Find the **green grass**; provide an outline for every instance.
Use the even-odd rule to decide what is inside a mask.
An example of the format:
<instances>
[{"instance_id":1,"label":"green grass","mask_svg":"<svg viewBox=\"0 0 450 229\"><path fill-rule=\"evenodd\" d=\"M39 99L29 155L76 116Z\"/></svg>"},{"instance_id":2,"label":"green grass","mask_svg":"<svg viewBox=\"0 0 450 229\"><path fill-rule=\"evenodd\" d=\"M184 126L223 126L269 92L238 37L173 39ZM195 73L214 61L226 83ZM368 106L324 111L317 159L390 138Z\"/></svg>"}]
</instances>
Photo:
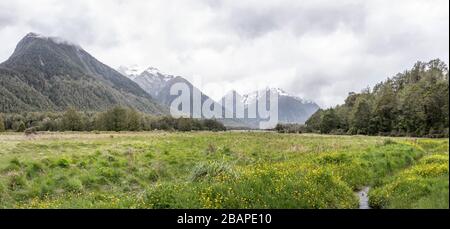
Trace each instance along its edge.
<instances>
[{"instance_id":1,"label":"green grass","mask_svg":"<svg viewBox=\"0 0 450 229\"><path fill-rule=\"evenodd\" d=\"M370 204L375 207L382 208L444 208L449 209L449 158L448 151L439 152L434 149L442 146L432 148L433 153L426 156L421 159L413 166L400 172L392 177L386 178L384 182L370 192Z\"/></svg>"},{"instance_id":2,"label":"green grass","mask_svg":"<svg viewBox=\"0 0 450 229\"><path fill-rule=\"evenodd\" d=\"M33 138L27 138L19 134L0 134L0 208L358 208L358 200L353 191L368 185L374 187L370 194L371 205L381 208L448 208L448 139L421 139L344 136L305 135L245 132L229 132L215 133L205 132L179 133L157 132L127 133L41 133ZM410 182L411 177L420 182Z\"/></svg>"}]
</instances>

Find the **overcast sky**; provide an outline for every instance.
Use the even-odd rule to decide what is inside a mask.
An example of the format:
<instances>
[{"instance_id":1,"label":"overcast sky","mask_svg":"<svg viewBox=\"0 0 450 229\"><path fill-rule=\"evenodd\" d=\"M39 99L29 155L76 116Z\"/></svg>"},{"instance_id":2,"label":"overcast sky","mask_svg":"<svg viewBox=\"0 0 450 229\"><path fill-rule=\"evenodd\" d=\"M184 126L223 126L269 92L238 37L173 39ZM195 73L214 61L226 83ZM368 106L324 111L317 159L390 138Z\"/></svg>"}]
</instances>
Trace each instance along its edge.
<instances>
[{"instance_id":1,"label":"overcast sky","mask_svg":"<svg viewBox=\"0 0 450 229\"><path fill-rule=\"evenodd\" d=\"M92 1L30 0L0 0L0 62L5 61L10 56L19 40L29 31L45 35L62 37L80 45L98 59L114 68L124 65L154 66L164 72L183 76L191 81L195 75L203 78L203 83L212 83L218 87L205 91L214 98L219 97L223 90L235 89L242 94L256 89L255 85L264 85L283 88L288 92L314 101L323 107L332 106L343 102L349 91L358 91L409 68L418 60L428 61L437 57L449 63L449 0L379 0L341 1L257 0L191 0L98 0Z\"/></svg>"}]
</instances>

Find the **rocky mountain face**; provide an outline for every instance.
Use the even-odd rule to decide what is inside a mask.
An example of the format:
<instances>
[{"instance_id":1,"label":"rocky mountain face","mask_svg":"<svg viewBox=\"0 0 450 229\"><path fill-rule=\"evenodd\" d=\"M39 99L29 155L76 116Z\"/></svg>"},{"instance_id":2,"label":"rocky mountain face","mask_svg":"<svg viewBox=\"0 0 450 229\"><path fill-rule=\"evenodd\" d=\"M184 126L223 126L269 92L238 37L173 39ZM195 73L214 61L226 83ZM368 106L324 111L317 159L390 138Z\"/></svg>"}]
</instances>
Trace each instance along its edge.
<instances>
[{"instance_id":1,"label":"rocky mountain face","mask_svg":"<svg viewBox=\"0 0 450 229\"><path fill-rule=\"evenodd\" d=\"M59 38L53 37L47 37L33 33L29 33L18 43L14 52L9 59L0 64L0 112L47 111L54 111L63 110L69 107L89 111L96 111L103 110L116 105L128 106L144 112L155 114L166 114L168 109L158 104L136 83L115 70L100 62L79 46Z\"/></svg>"}]
</instances>

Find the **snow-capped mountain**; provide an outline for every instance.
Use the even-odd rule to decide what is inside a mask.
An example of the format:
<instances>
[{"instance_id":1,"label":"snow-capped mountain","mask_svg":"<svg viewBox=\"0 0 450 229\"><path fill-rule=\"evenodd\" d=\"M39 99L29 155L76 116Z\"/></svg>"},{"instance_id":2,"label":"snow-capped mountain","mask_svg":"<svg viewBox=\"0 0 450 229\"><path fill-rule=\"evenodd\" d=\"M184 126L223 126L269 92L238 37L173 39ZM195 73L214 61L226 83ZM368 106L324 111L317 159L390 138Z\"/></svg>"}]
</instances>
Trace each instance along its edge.
<instances>
[{"instance_id":1,"label":"snow-capped mountain","mask_svg":"<svg viewBox=\"0 0 450 229\"><path fill-rule=\"evenodd\" d=\"M145 69L141 68L137 65L133 65L129 67L121 66L118 69L119 72L128 77L135 82L148 93L155 98L158 97L159 93L167 84L171 80L175 78L174 76L162 73L159 69L152 67Z\"/></svg>"},{"instance_id":2,"label":"snow-capped mountain","mask_svg":"<svg viewBox=\"0 0 450 229\"><path fill-rule=\"evenodd\" d=\"M297 100L301 103L306 104L310 104L314 103L312 101L303 99L297 96L292 95L280 88L268 88L261 90L252 92L248 94L242 95L242 97L241 101L244 105L248 106L250 104L254 103L256 100L261 98L266 92L277 93L279 98L280 97L290 97Z\"/></svg>"},{"instance_id":3,"label":"snow-capped mountain","mask_svg":"<svg viewBox=\"0 0 450 229\"><path fill-rule=\"evenodd\" d=\"M240 101L243 105L247 113L247 109L250 105L254 105L258 101L262 101L262 97L266 92L268 96L270 92L278 94L278 105L279 123L298 123L302 124L314 113L319 109L318 105L311 101L303 99L297 96L292 95L288 93L282 89L278 88L267 88L261 90L255 91L251 93L247 94L241 96L235 92L231 92L236 94L236 101ZM247 119L243 119L252 126L256 123L255 120Z\"/></svg>"},{"instance_id":4,"label":"snow-capped mountain","mask_svg":"<svg viewBox=\"0 0 450 229\"><path fill-rule=\"evenodd\" d=\"M130 77L128 78L133 79L141 74L144 70L137 65L132 65L128 67L126 66L121 66L116 70L120 73L125 76Z\"/></svg>"},{"instance_id":5,"label":"snow-capped mountain","mask_svg":"<svg viewBox=\"0 0 450 229\"><path fill-rule=\"evenodd\" d=\"M222 121L227 121L235 126L245 124L247 127L258 128L259 118L236 118L236 106L228 104L230 101L239 102L246 115L248 115L248 106L255 105L257 101L261 101L260 98L267 92L278 94L279 122L284 123L303 123L315 112L319 109L319 106L313 102L305 100L296 96L290 94L279 88L268 88L243 95L238 94L235 90L230 92L222 98L222 108L223 114L232 114L233 119L227 117ZM161 104L169 106L177 96L170 94L170 87L176 83L185 83L191 89L191 93L196 92L201 93L202 104L210 98L184 78L179 76L175 77L171 75L163 73L156 68L151 67L143 70L137 66L127 67L121 66L118 71L127 76L135 82ZM191 100L192 102L192 93Z\"/></svg>"}]
</instances>

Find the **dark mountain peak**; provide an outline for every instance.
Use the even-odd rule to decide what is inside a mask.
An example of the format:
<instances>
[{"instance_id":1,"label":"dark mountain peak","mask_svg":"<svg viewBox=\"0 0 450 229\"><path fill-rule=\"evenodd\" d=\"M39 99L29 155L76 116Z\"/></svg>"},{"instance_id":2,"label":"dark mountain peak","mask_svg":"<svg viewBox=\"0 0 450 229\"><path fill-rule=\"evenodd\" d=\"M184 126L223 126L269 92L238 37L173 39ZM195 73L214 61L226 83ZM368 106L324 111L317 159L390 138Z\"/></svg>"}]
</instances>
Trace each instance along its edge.
<instances>
[{"instance_id":1,"label":"dark mountain peak","mask_svg":"<svg viewBox=\"0 0 450 229\"><path fill-rule=\"evenodd\" d=\"M31 32L22 38L18 43L13 53L9 59L1 64L5 67L15 70L34 69L38 68L45 71L50 68L59 73L63 73L62 69L66 69L69 67L74 67L74 65L79 65L83 57L93 58L79 46L62 38L56 37L50 37ZM80 68L80 66L76 66L76 68Z\"/></svg>"},{"instance_id":2,"label":"dark mountain peak","mask_svg":"<svg viewBox=\"0 0 450 229\"><path fill-rule=\"evenodd\" d=\"M20 41L17 45L13 55L19 53L28 49L33 48L37 46L42 48L47 47L47 48L52 47L60 46L61 48L70 48L76 51L81 51L82 49L80 46L72 42L62 38L58 37L45 36L37 33L31 32L30 32L20 40Z\"/></svg>"},{"instance_id":3,"label":"dark mountain peak","mask_svg":"<svg viewBox=\"0 0 450 229\"><path fill-rule=\"evenodd\" d=\"M29 32L25 37L40 37L41 35L37 33L33 32Z\"/></svg>"},{"instance_id":4,"label":"dark mountain peak","mask_svg":"<svg viewBox=\"0 0 450 229\"><path fill-rule=\"evenodd\" d=\"M54 36L47 36L39 34L34 32L29 32L31 33L26 34L24 38L21 40L38 40L50 42L61 45L74 46L81 49L81 47L73 42L70 41L60 37Z\"/></svg>"},{"instance_id":5,"label":"dark mountain peak","mask_svg":"<svg viewBox=\"0 0 450 229\"><path fill-rule=\"evenodd\" d=\"M0 70L7 73L0 72L0 76L7 74L15 78L0 77L0 81L7 80L10 85L14 83L17 87L8 88L10 99L24 104L35 105L27 101L32 92L34 97L41 95L43 101L51 105L43 107L36 107L36 110L51 110L55 108L62 109L71 106L84 110L104 110L109 107L115 105L129 106L145 112L156 113L162 113L166 110L155 103L151 97L134 82L108 66L102 63L79 46L62 38L45 36L34 33L28 33L17 45L15 51L8 60L0 64ZM28 96L18 98L21 88L29 88ZM11 89L16 90L12 94Z\"/></svg>"}]
</instances>

